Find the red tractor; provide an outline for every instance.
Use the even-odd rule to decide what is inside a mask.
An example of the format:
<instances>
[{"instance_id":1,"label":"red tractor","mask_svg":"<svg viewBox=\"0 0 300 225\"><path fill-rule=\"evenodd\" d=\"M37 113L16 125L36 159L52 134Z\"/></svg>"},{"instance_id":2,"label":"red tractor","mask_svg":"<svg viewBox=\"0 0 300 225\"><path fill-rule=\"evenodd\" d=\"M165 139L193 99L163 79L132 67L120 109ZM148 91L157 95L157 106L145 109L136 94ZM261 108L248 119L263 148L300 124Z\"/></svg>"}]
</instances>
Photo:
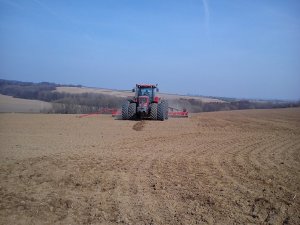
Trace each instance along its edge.
<instances>
[{"instance_id":1,"label":"red tractor","mask_svg":"<svg viewBox=\"0 0 300 225\"><path fill-rule=\"evenodd\" d=\"M168 119L168 102L160 98L155 94L159 91L156 85L137 84L135 89L131 90L136 93L134 98L126 101L122 106L122 116L121 114L123 120L144 119L159 120L164 121L162 120Z\"/></svg>"}]
</instances>

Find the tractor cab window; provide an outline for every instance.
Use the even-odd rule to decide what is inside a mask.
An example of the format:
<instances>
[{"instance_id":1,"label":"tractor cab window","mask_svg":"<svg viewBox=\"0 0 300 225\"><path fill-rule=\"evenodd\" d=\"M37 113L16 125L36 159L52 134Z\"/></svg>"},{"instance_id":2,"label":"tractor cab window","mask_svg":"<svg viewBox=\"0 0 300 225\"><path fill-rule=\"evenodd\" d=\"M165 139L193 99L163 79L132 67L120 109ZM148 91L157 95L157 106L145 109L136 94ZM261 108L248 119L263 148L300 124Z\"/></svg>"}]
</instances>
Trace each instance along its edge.
<instances>
[{"instance_id":1,"label":"tractor cab window","mask_svg":"<svg viewBox=\"0 0 300 225\"><path fill-rule=\"evenodd\" d=\"M141 88L140 91L139 95L142 96L149 96L151 99L152 95L152 89L150 88Z\"/></svg>"}]
</instances>

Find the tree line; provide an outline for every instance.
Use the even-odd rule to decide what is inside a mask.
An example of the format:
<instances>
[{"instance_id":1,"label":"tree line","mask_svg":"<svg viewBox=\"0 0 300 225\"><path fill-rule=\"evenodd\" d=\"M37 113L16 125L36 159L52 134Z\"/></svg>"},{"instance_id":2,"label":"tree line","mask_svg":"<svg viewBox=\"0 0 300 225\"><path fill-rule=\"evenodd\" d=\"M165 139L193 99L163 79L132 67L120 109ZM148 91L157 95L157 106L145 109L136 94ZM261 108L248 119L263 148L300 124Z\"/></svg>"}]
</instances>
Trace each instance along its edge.
<instances>
[{"instance_id":1,"label":"tree line","mask_svg":"<svg viewBox=\"0 0 300 225\"><path fill-rule=\"evenodd\" d=\"M120 107L125 98L123 98L104 94L96 93L87 93L75 94L60 92L55 91L57 86L63 86L53 83L44 82L38 83L26 82L14 81L0 80L0 93L4 95L14 96L13 97L26 99L39 100L49 102L53 105L52 109L48 109L43 111L45 113L89 113L97 111L101 108L116 108ZM67 86L82 87L79 85L69 85Z\"/></svg>"},{"instance_id":2,"label":"tree line","mask_svg":"<svg viewBox=\"0 0 300 225\"><path fill-rule=\"evenodd\" d=\"M180 99L171 101L171 105L175 107L184 108L193 113L205 112L220 111L236 110L251 109L262 109L283 108L296 107L300 107L300 101L291 102L287 101L259 101L241 100L231 99L230 101L214 102L202 102L201 100L193 99L187 99L180 98Z\"/></svg>"},{"instance_id":3,"label":"tree line","mask_svg":"<svg viewBox=\"0 0 300 225\"><path fill-rule=\"evenodd\" d=\"M53 105L52 109L43 111L45 113L90 113L95 112L102 108L120 108L125 99L125 98L105 94L95 93L89 93L75 94L60 92L56 92L56 87L62 86L83 87L80 85L62 85L46 82L37 83L16 81L12 81L0 79L0 94L7 95L19 98L38 100L49 102ZM169 105L178 108L182 109L184 108L193 113L230 110L253 109L262 109L279 108L296 107L300 107L300 101L296 102L278 101L254 101L246 100L226 99L222 102L209 102L207 103L197 99L188 99L181 98L169 101Z\"/></svg>"}]
</instances>

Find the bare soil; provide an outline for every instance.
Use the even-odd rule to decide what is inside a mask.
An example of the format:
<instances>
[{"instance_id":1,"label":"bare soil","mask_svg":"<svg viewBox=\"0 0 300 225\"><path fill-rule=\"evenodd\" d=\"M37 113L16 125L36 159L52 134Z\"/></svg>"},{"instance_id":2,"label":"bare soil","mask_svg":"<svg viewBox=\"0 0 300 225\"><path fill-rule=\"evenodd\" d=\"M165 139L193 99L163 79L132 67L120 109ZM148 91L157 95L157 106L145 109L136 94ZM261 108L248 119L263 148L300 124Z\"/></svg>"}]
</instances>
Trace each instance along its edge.
<instances>
[{"instance_id":1,"label":"bare soil","mask_svg":"<svg viewBox=\"0 0 300 225\"><path fill-rule=\"evenodd\" d=\"M196 114L187 119L170 119L166 121L128 121L114 120L111 116L99 115L94 117L80 118L73 115L0 114L0 224L154 224L300 224L300 108L290 109L233 111Z\"/></svg>"}]
</instances>

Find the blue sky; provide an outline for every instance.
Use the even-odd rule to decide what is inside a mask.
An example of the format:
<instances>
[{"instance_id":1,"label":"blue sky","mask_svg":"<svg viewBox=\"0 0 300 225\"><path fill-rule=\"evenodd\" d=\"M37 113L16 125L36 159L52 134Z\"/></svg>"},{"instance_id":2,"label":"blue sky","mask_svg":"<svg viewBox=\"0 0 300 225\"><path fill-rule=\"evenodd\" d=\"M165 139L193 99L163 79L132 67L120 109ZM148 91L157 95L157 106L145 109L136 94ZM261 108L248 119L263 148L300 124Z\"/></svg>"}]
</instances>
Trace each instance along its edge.
<instances>
[{"instance_id":1,"label":"blue sky","mask_svg":"<svg viewBox=\"0 0 300 225\"><path fill-rule=\"evenodd\" d=\"M285 99L300 99L300 1L296 0L177 0L101 0L95 1L55 0L0 0L0 78L37 82L44 81L119 89L129 89L137 83L158 83L162 92L246 98Z\"/></svg>"}]
</instances>

